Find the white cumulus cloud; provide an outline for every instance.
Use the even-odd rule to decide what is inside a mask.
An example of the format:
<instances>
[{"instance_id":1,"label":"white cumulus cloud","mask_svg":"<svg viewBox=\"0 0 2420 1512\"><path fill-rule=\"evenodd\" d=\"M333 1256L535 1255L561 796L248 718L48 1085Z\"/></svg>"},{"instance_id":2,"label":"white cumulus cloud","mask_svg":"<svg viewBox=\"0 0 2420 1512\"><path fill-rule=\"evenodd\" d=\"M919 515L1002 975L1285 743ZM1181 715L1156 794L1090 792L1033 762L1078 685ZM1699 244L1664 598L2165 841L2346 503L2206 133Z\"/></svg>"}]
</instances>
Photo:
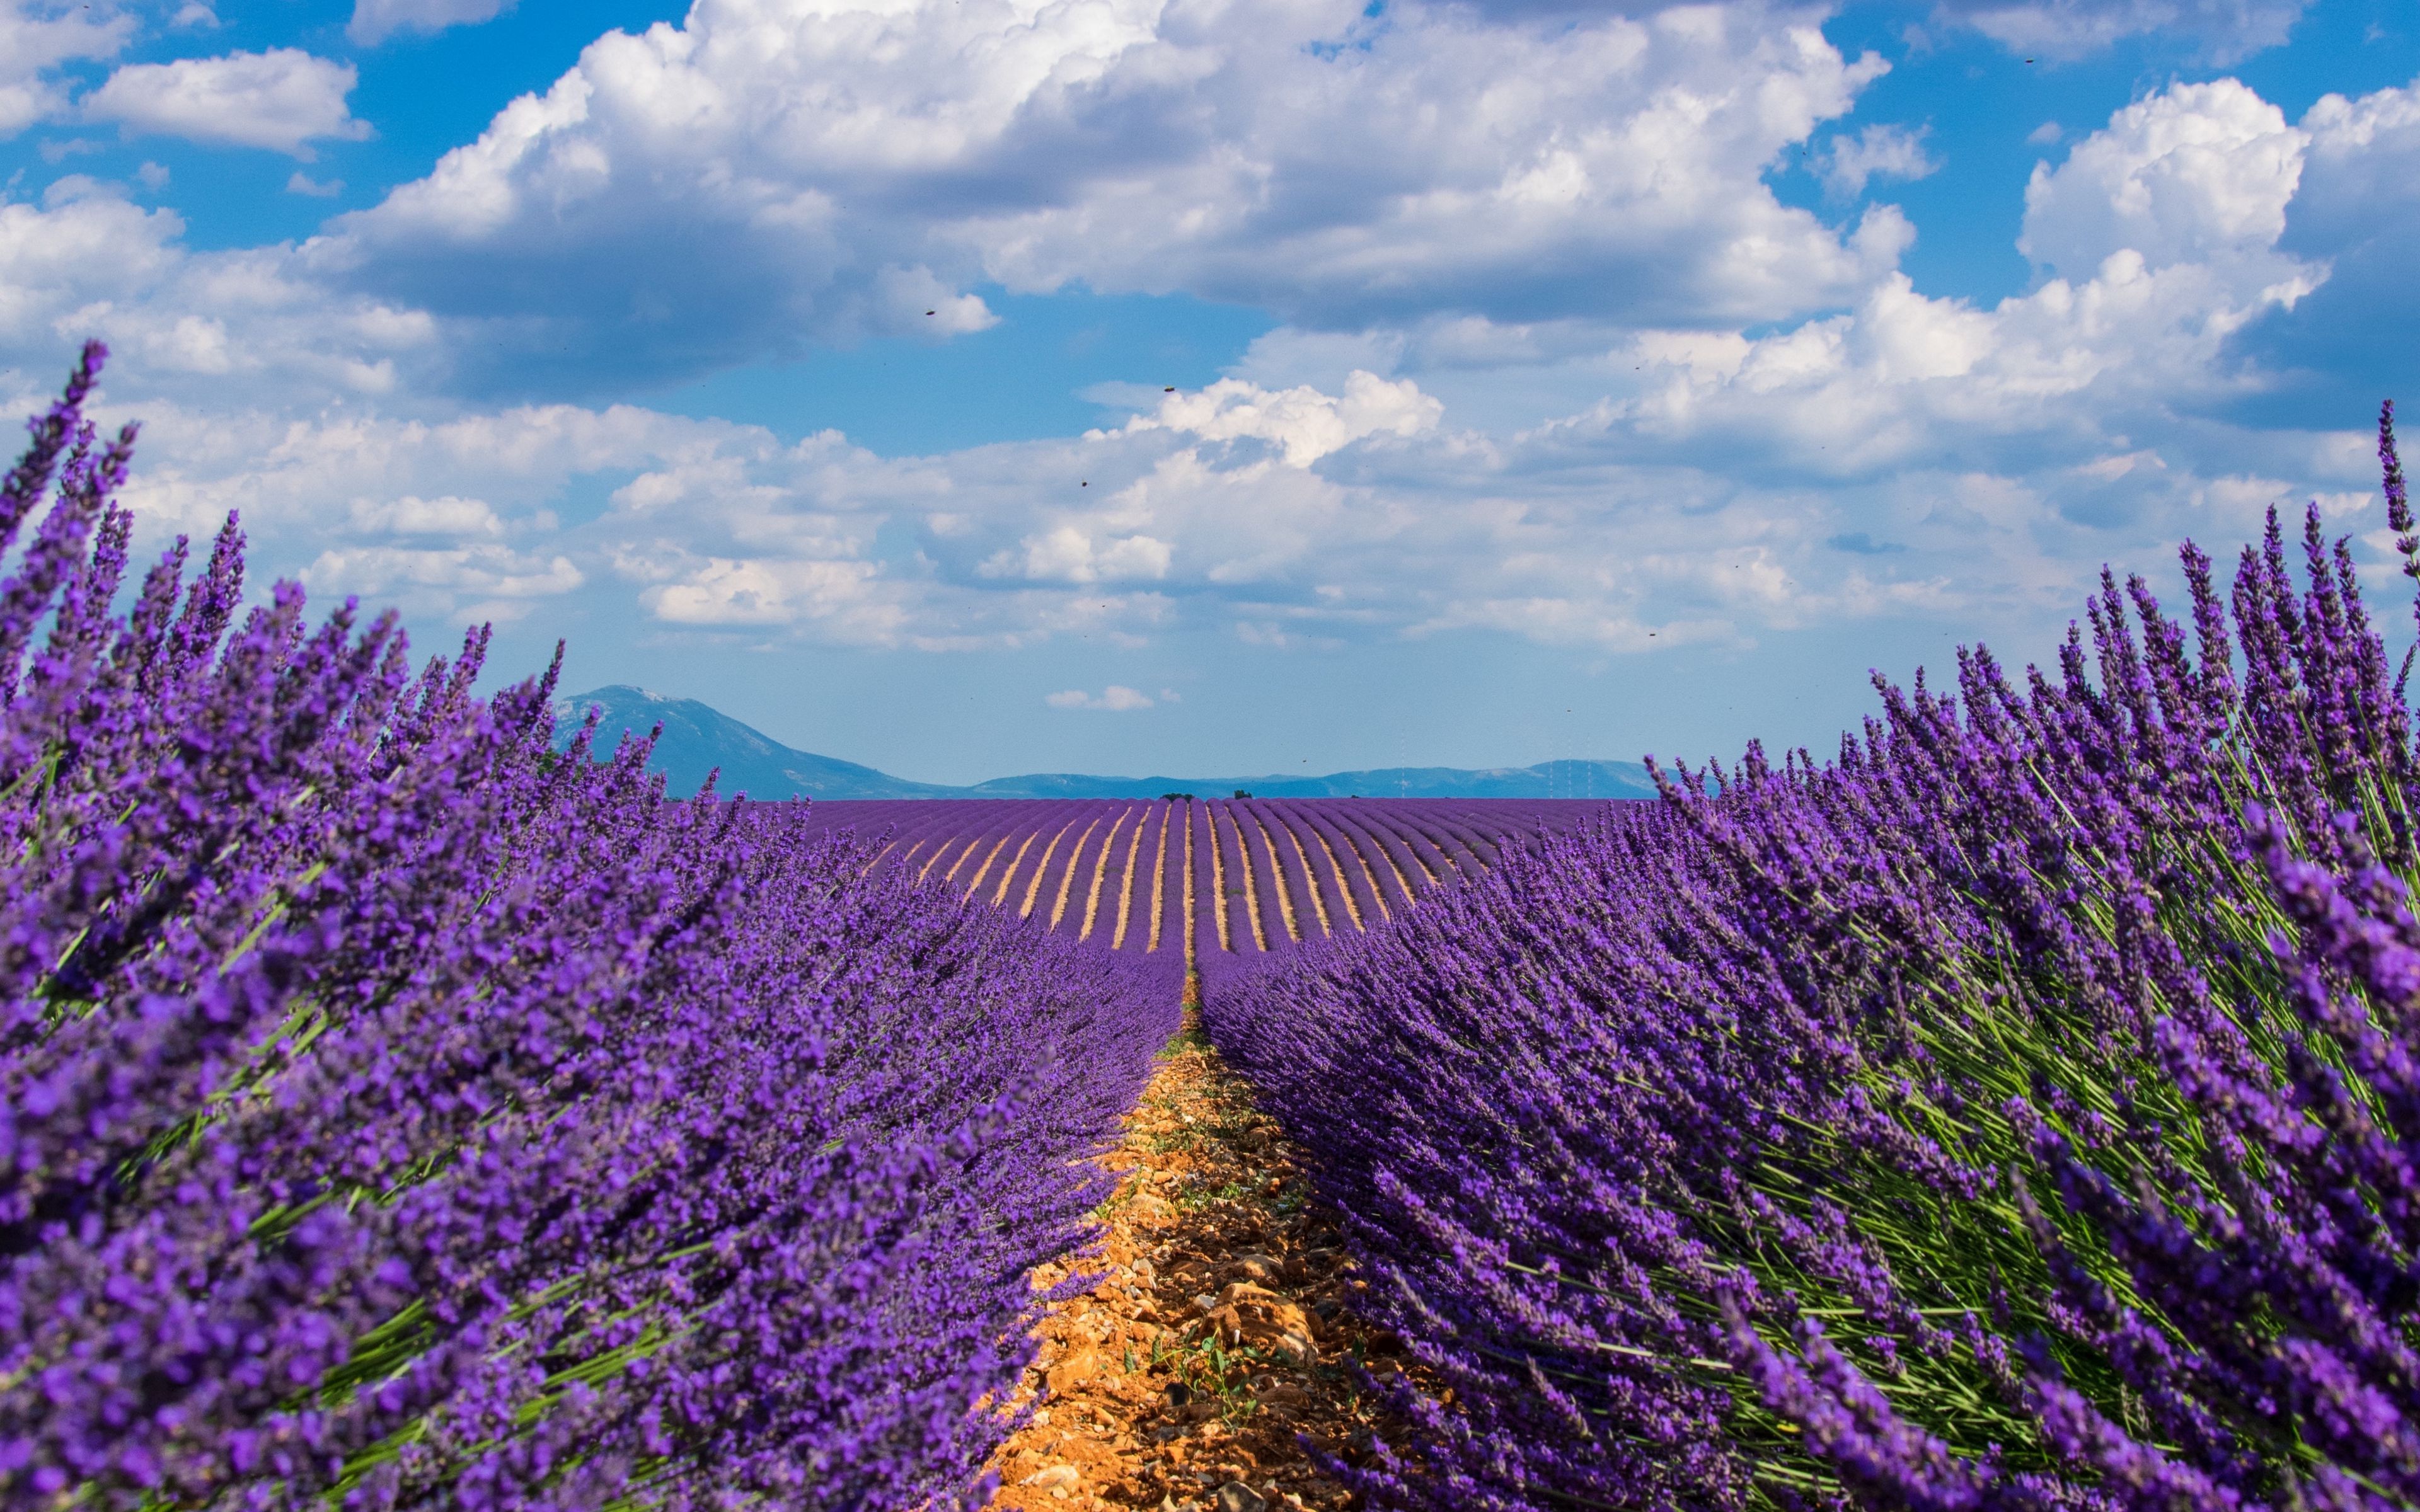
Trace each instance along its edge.
<instances>
[{"instance_id":1,"label":"white cumulus cloud","mask_svg":"<svg viewBox=\"0 0 2420 1512\"><path fill-rule=\"evenodd\" d=\"M1870 179L1879 177L1916 180L1938 171L1940 164L1924 150L1923 139L1929 131L1875 123L1855 135L1834 138L1824 152L1820 174L1827 189L1846 198L1862 194Z\"/></svg>"},{"instance_id":2,"label":"white cumulus cloud","mask_svg":"<svg viewBox=\"0 0 2420 1512\"><path fill-rule=\"evenodd\" d=\"M2058 168L2038 162L2026 188L2024 228L2018 246L2027 256L2071 276L2088 272L2118 250L2137 252L2150 267L2212 260L2273 246L2284 230L2287 208L2297 191L2309 132L2288 124L2281 111L2237 80L2224 79L2210 84L2173 85L2118 111L2107 127L2077 144Z\"/></svg>"},{"instance_id":3,"label":"white cumulus cloud","mask_svg":"<svg viewBox=\"0 0 2420 1512\"><path fill-rule=\"evenodd\" d=\"M114 56L130 41L134 30L132 17L106 11L97 19L90 7L32 0L0 0L0 138L10 137L39 120L64 114L67 101L64 87L49 75L62 64L79 59L97 59Z\"/></svg>"},{"instance_id":4,"label":"white cumulus cloud","mask_svg":"<svg viewBox=\"0 0 2420 1512\"><path fill-rule=\"evenodd\" d=\"M540 602L573 592L585 581L582 572L566 555L521 551L497 543L453 547L384 545L337 548L324 552L302 572L302 580L316 592L354 594L374 601L397 602L425 609L441 607L467 619L493 622L519 620Z\"/></svg>"},{"instance_id":5,"label":"white cumulus cloud","mask_svg":"<svg viewBox=\"0 0 2420 1512\"><path fill-rule=\"evenodd\" d=\"M2060 62L2090 56L2122 40L2149 34L2190 38L2203 60L2223 68L2287 41L2291 28L2309 8L2310 0L1935 0L1938 14L1973 25L2011 52Z\"/></svg>"},{"instance_id":6,"label":"white cumulus cloud","mask_svg":"<svg viewBox=\"0 0 2420 1512\"><path fill-rule=\"evenodd\" d=\"M314 140L363 140L372 132L369 124L352 117L346 100L359 77L354 68L290 47L121 67L80 102L89 118L116 122L127 134L162 134L195 141L261 147L312 162Z\"/></svg>"},{"instance_id":7,"label":"white cumulus cloud","mask_svg":"<svg viewBox=\"0 0 2420 1512\"><path fill-rule=\"evenodd\" d=\"M1435 426L1444 407L1411 379L1387 380L1364 369L1348 373L1342 395L1329 395L1307 385L1273 392L1241 378L1223 379L1199 391L1164 396L1154 413L1128 421L1128 431L1167 429L1184 432L1206 440L1256 440L1274 444L1289 467L1305 468L1357 440L1383 434L1407 439Z\"/></svg>"},{"instance_id":8,"label":"white cumulus cloud","mask_svg":"<svg viewBox=\"0 0 2420 1512\"><path fill-rule=\"evenodd\" d=\"M388 534L457 536L493 536L503 533L503 524L493 508L482 500L449 495L431 500L409 494L388 500L359 499L349 508L350 523L360 531Z\"/></svg>"},{"instance_id":9,"label":"white cumulus cloud","mask_svg":"<svg viewBox=\"0 0 2420 1512\"><path fill-rule=\"evenodd\" d=\"M1169 575L1173 552L1169 543L1142 534L1117 536L1094 532L1078 525L1065 524L1026 536L1017 548L994 554L980 570L985 577L1019 576L1036 581L1074 583L1164 579Z\"/></svg>"},{"instance_id":10,"label":"white cumulus cloud","mask_svg":"<svg viewBox=\"0 0 2420 1512\"><path fill-rule=\"evenodd\" d=\"M398 33L432 34L458 25L483 23L512 8L517 0L357 0L346 32L349 40L365 46L377 44Z\"/></svg>"},{"instance_id":11,"label":"white cumulus cloud","mask_svg":"<svg viewBox=\"0 0 2420 1512\"><path fill-rule=\"evenodd\" d=\"M1903 221L1874 215L1845 233L1776 199L1761 175L1777 153L1849 110L1885 64L1845 57L1822 36L1822 9L1758 4L1584 14L1558 27L1411 0L1372 18L1353 0L697 0L683 23L600 37L550 89L514 100L481 135L374 208L341 219L320 255L334 274L456 323L465 363L525 386L659 377L911 327L947 335L990 322L972 286L1195 294L1337 330L1450 309L1505 320L1580 316L1631 326L1778 319L1844 301L1895 266L1909 236Z\"/></svg>"},{"instance_id":12,"label":"white cumulus cloud","mask_svg":"<svg viewBox=\"0 0 2420 1512\"><path fill-rule=\"evenodd\" d=\"M53 184L40 205L0 201L0 362L32 364L44 371L85 335L102 336L114 351L112 388L222 409L288 405L306 410L327 401L399 393L428 378L436 357L434 323L426 313L331 288L311 276L292 246L193 254L182 245L183 222L172 209L141 208L108 187L70 177Z\"/></svg>"},{"instance_id":13,"label":"white cumulus cloud","mask_svg":"<svg viewBox=\"0 0 2420 1512\"><path fill-rule=\"evenodd\" d=\"M1078 688L1046 694L1045 702L1052 708L1099 710L1122 712L1155 707L1154 698L1132 687L1111 684L1096 695Z\"/></svg>"},{"instance_id":14,"label":"white cumulus cloud","mask_svg":"<svg viewBox=\"0 0 2420 1512\"><path fill-rule=\"evenodd\" d=\"M884 603L872 563L825 561L738 560L709 557L671 582L644 589L639 600L655 617L673 625L706 626L786 626L807 622L830 622L840 640L885 640L899 617Z\"/></svg>"}]
</instances>

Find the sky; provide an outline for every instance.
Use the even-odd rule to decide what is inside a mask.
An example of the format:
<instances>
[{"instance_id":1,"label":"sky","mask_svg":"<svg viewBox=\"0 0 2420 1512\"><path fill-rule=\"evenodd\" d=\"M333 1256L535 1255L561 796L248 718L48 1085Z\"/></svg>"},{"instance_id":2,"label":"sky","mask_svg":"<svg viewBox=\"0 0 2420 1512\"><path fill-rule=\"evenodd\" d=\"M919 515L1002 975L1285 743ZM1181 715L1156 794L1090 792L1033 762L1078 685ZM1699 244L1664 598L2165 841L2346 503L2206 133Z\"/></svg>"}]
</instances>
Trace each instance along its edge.
<instances>
[{"instance_id":1,"label":"sky","mask_svg":"<svg viewBox=\"0 0 2420 1512\"><path fill-rule=\"evenodd\" d=\"M0 0L0 402L26 414L47 400L88 335L113 347L101 412L145 424L128 497L147 553L240 511L257 587L293 577L320 603L397 608L422 653L492 622L491 685L536 671L565 640L566 690L623 682L706 701L792 745L933 782L1039 771L1215 774L1735 755L1748 739L1824 750L1878 706L1870 677L1947 671L1962 643L2047 661L2106 563L2174 594L2180 540L2227 558L2273 505L2319 508L2355 546L2386 622L2409 640L2372 455L2379 401L2411 400L2420 307L2420 10L2406 0L2078 0L1659 6L1622 0Z\"/></svg>"}]
</instances>

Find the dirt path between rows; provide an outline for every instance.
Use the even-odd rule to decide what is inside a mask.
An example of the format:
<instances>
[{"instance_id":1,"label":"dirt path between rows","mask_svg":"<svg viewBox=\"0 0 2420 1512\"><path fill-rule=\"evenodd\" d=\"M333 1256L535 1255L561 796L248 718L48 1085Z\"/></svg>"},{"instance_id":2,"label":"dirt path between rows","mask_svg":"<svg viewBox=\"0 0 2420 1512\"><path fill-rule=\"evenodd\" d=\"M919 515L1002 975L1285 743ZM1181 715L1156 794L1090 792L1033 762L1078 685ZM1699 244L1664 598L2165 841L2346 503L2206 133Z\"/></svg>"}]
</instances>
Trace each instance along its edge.
<instances>
[{"instance_id":1,"label":"dirt path between rows","mask_svg":"<svg viewBox=\"0 0 2420 1512\"><path fill-rule=\"evenodd\" d=\"M1187 1030L1171 1046L1105 1164L1124 1177L1104 1212L1109 1235L1099 1252L1036 1273L1036 1287L1051 1287L1071 1272L1106 1273L1093 1290L1056 1308L1040 1328L1044 1346L1018 1401L1045 1386L1044 1404L991 1461L1001 1481L993 1507L1048 1512L1107 1507L1241 1511L1349 1508L1357 1498L1317 1470L1295 1438L1302 1433L1324 1451L1356 1461L1384 1419L1357 1383L1357 1361L1383 1375L1403 1367L1401 1345L1358 1324L1345 1302L1364 1282L1352 1275L1332 1223L1316 1210L1275 1128L1200 1035L1188 1010Z\"/></svg>"}]
</instances>

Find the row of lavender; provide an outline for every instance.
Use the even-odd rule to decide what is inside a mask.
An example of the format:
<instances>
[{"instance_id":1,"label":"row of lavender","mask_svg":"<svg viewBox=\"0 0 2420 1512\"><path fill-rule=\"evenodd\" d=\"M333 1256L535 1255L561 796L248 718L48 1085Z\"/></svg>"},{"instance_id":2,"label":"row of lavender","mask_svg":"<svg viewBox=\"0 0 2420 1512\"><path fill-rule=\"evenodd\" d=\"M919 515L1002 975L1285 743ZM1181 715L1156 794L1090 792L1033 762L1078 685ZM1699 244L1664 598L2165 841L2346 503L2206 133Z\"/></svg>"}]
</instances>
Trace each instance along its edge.
<instances>
[{"instance_id":1,"label":"row of lavender","mask_svg":"<svg viewBox=\"0 0 2420 1512\"><path fill-rule=\"evenodd\" d=\"M1373 1279L1367 1297L1432 1367L1433 1394L1396 1389L1416 1435L1356 1476L1381 1504L1416 1507L2401 1508L2420 1507L2420 922L2413 918L2415 767L2404 687L2363 609L2348 548L2325 543L2312 513L2300 587L2274 521L2225 595L2190 546L2191 625L2165 616L2140 580L2105 582L2053 668L2012 682L1985 652L1961 653L1958 696L1880 685L1886 712L1821 767L1799 752L1775 770L1754 747L1737 770L1670 779L1664 806L1612 815L1431 901L1389 930L1337 945L1205 1004L1207 1029L1303 1144ZM2392 444L2391 406L2380 426L2389 519L2412 576L2420 557Z\"/></svg>"},{"instance_id":2,"label":"row of lavender","mask_svg":"<svg viewBox=\"0 0 2420 1512\"><path fill-rule=\"evenodd\" d=\"M1191 960L1208 990L1283 956L1303 942L1374 928L1445 883L1487 870L1529 835L1569 828L1606 805L1580 801L1315 799L1175 801L827 802L813 806L816 823L882 839L876 870L909 875L1141 962L1173 988Z\"/></svg>"},{"instance_id":3,"label":"row of lavender","mask_svg":"<svg viewBox=\"0 0 2420 1512\"><path fill-rule=\"evenodd\" d=\"M869 869L871 849L823 834L796 809L663 800L640 742L593 763L589 737L551 752L547 680L473 698L484 639L412 671L392 619L358 627L349 606L314 626L291 584L241 613L241 539L232 524L190 583L180 541L113 615L132 523L113 502L133 437L100 440L79 415L101 355L95 347L0 489L0 551L50 502L0 591L0 1507L947 1505L978 1497L977 1468L1007 1426L994 1405L1030 1355L1028 1268L1080 1241L1103 1184L1081 1165L1137 1091L1175 1008L1113 957Z\"/></svg>"}]
</instances>

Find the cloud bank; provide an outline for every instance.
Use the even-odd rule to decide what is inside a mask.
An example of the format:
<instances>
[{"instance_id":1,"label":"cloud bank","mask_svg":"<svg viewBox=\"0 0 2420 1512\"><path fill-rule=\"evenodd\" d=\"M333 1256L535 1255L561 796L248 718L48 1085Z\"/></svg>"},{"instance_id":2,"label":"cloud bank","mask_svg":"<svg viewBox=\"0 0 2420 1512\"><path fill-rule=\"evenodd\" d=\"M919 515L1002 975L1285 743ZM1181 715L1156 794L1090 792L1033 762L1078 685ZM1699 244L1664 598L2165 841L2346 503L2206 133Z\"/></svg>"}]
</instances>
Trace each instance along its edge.
<instances>
[{"instance_id":1,"label":"cloud bank","mask_svg":"<svg viewBox=\"0 0 2420 1512\"><path fill-rule=\"evenodd\" d=\"M2420 88L2325 97L2296 119L2236 79L2167 85L2056 138L2024 184L2018 244L2036 279L1991 304L1928 295L1900 264L1916 228L1883 194L1942 165L1922 123L1854 119L1884 63L1834 49L1811 9L1738 6L1645 10L1194 0L847 5L701 0L685 24L609 36L417 180L295 242L195 251L178 214L72 174L0 208L0 385L26 409L87 330L120 347L112 400L150 419L136 496L151 530L205 530L239 504L266 556L323 592L397 600L423 615L514 620L597 605L670 645L984 651L1073 643L1132 649L1187 635L1306 648L1478 633L1606 656L1718 646L1864 621L2030 627L2056 622L2102 561L2154 562L2179 535L2237 539L2273 501L2351 509L2374 482L2357 411L2305 428L2243 423L2312 351L2378 324L2322 313L2350 281L2391 301L2420 183ZM914 456L661 412L613 394L735 363L876 338L947 342L997 319L985 292L1081 288L1236 301L1284 320L1223 378L1136 397L1084 432ZM292 50L119 69L78 108L143 129L292 153L354 135L349 69ZM1781 203L1766 177L1800 148L1839 199L1831 217ZM2185 18L2247 46L2285 12L2252 8ZM1048 696L1054 707L1143 708L1151 697L1116 683ZM1949 21L2023 38L2015 8L1952 9ZM108 58L117 33L85 26L44 44Z\"/></svg>"},{"instance_id":2,"label":"cloud bank","mask_svg":"<svg viewBox=\"0 0 2420 1512\"><path fill-rule=\"evenodd\" d=\"M1198 295L1329 330L1463 311L1490 320L1584 317L1625 324L1728 324L1785 318L1844 299L1892 265L1909 232L1897 214L1880 210L1843 232L1776 200L1761 175L1782 149L1844 111L1885 65L1843 56L1821 37L1819 9L1684 8L1546 26L1494 23L1460 7L1395 6L1374 19L1345 0L972 0L866 8L766 0L699 0L684 25L602 37L547 91L516 101L426 177L336 223L315 262L356 289L431 311L485 384L574 396L583 384L663 378L837 341L931 331L925 310L947 310L940 331L979 329L989 317L972 285Z\"/></svg>"}]
</instances>

